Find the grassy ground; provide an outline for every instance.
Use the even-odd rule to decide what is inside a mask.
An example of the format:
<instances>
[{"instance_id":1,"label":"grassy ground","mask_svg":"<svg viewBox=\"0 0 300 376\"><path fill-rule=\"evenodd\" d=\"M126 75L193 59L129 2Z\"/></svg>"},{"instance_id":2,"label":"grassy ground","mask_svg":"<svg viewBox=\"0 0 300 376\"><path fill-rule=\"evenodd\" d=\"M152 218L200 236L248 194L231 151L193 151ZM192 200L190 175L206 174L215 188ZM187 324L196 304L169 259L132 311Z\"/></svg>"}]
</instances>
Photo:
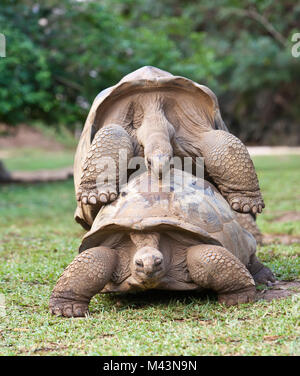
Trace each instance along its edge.
<instances>
[{"instance_id":1,"label":"grassy ground","mask_svg":"<svg viewBox=\"0 0 300 376\"><path fill-rule=\"evenodd\" d=\"M170 293L152 293L127 296L96 296L90 304L90 317L82 319L64 319L51 316L48 312L48 300L52 289L59 275L77 253L83 231L73 220L74 202L72 181L31 186L6 186L0 188L0 293L4 294L6 302L6 316L0 316L0 354L5 355L148 355L221 355L225 354L268 355L300 354L300 340L299 323L300 297L294 296L286 299L269 302L262 301L237 307L226 308L218 304L214 295L202 296L198 294ZM276 217L287 211L299 211L300 157L257 157L255 161L266 203L266 210L259 218L259 224L264 232L300 235L300 222L275 222ZM259 256L275 273L278 278L292 280L300 277L300 244L287 245L274 245L259 247ZM39 167L48 167L48 156L39 158ZM7 161L9 166L19 166L15 157ZM23 164L36 169L36 162L29 162ZM64 166L70 157L65 156Z\"/></svg>"},{"instance_id":2,"label":"grassy ground","mask_svg":"<svg viewBox=\"0 0 300 376\"><path fill-rule=\"evenodd\" d=\"M4 157L5 167L9 170L27 171L29 170L33 171L41 169L54 169L69 166L73 164L74 154L74 150L61 150L55 152L36 149L28 148L17 150L6 150L5 153L5 159Z\"/></svg>"}]
</instances>

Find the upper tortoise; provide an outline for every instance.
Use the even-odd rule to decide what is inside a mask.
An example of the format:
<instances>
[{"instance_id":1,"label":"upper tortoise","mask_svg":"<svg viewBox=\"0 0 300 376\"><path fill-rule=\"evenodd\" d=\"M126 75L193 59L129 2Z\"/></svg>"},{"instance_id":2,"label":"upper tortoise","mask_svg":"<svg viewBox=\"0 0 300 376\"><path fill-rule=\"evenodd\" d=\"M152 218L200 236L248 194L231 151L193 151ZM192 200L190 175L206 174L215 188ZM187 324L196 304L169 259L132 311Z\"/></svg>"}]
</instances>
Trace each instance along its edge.
<instances>
[{"instance_id":1,"label":"upper tortoise","mask_svg":"<svg viewBox=\"0 0 300 376\"><path fill-rule=\"evenodd\" d=\"M240 140L228 132L221 116L216 96L208 87L198 84L186 78L173 75L167 72L147 65L127 75L117 84L101 92L95 99L88 116L80 139L75 158L74 172L75 184L78 205L75 217L85 228L89 229L99 209L102 204L111 202L117 198L119 187L119 181L126 181L128 172L126 168L119 169L119 151L123 150L122 158L129 161L133 156L144 156L146 166L159 175L174 155L181 158L188 156L195 158L201 155L204 159L206 178L215 184L234 210L244 213L252 213L261 212L264 205L254 167L246 148ZM97 178L105 169L105 158L111 158L115 163L116 169L107 170L108 180L96 185ZM113 185L116 176L117 184Z\"/></svg>"},{"instance_id":2,"label":"upper tortoise","mask_svg":"<svg viewBox=\"0 0 300 376\"><path fill-rule=\"evenodd\" d=\"M80 248L81 252L65 270L53 290L50 300L50 309L53 314L65 316L84 316L87 311L90 300L96 293L133 291L151 289L176 290L199 290L208 288L217 291L219 300L229 305L251 301L255 295L255 283L266 283L275 281L272 272L256 259L256 242L252 235L239 225L235 213L214 186L202 179L178 170L174 170L173 180L159 182L157 189L153 189L153 174L146 172L131 179L128 185L122 187L119 197L112 203L101 208L95 219L91 229L84 237Z\"/></svg>"}]
</instances>

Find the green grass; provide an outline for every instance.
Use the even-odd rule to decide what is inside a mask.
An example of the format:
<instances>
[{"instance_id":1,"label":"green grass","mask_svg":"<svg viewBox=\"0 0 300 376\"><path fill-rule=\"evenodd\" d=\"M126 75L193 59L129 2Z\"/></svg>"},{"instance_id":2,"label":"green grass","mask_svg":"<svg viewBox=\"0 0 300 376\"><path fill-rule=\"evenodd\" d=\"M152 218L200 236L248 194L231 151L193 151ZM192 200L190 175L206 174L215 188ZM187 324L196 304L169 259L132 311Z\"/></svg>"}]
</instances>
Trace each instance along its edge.
<instances>
[{"instance_id":1,"label":"green grass","mask_svg":"<svg viewBox=\"0 0 300 376\"><path fill-rule=\"evenodd\" d=\"M276 222L275 219L284 213L292 211L300 212L300 156L269 156L265 157L257 157L253 159L256 167L258 176L266 207L262 215L258 216L258 225L263 233L270 233L279 234L283 233L293 235L300 235L300 221Z\"/></svg>"},{"instance_id":2,"label":"green grass","mask_svg":"<svg viewBox=\"0 0 300 376\"><path fill-rule=\"evenodd\" d=\"M78 141L74 135L74 133L67 127L63 125L55 125L47 126L43 123L39 122L35 122L31 125L34 127L44 135L44 136L55 140L66 148L71 149L75 149L77 145ZM81 130L81 124L77 124L77 125Z\"/></svg>"},{"instance_id":3,"label":"green grass","mask_svg":"<svg viewBox=\"0 0 300 376\"><path fill-rule=\"evenodd\" d=\"M24 148L17 150L6 150L6 158L4 158L5 167L9 170L14 171L14 170L23 171L29 170L33 171L43 169L54 169L73 165L74 154L74 150L67 150L55 151L55 152L36 149L28 148Z\"/></svg>"},{"instance_id":4,"label":"green grass","mask_svg":"<svg viewBox=\"0 0 300 376\"><path fill-rule=\"evenodd\" d=\"M145 293L133 295L107 295L94 297L90 306L90 317L82 319L64 319L51 316L48 312L48 302L51 291L58 277L76 254L83 231L73 220L75 204L72 180L68 182L29 186L0 186L0 293L5 294L7 315L0 318L0 355L222 355L300 355L299 324L300 298L296 296L270 302L262 301L237 307L226 308L218 304L214 295L205 296L183 293ZM264 232L300 235L299 223L276 223L271 221L283 212L299 210L299 173L300 157L265 157L255 159L259 177L266 203L265 213L259 217L259 224ZM260 247L258 255L275 273L278 279L292 280L300 277L300 243L288 246L274 245ZM37 162L32 159L27 166L35 168Z\"/></svg>"}]
</instances>

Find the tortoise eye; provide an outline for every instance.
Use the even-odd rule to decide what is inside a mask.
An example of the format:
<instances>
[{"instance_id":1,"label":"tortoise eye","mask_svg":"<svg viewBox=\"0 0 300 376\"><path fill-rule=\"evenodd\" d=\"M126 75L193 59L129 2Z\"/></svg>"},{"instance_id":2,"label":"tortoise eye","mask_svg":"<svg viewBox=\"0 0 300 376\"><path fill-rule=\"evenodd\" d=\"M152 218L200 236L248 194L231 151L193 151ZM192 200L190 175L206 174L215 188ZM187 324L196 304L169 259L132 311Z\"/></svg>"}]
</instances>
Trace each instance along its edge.
<instances>
[{"instance_id":1,"label":"tortoise eye","mask_svg":"<svg viewBox=\"0 0 300 376\"><path fill-rule=\"evenodd\" d=\"M162 263L162 259L158 258L159 259L156 259L154 263L156 266L161 264Z\"/></svg>"},{"instance_id":2,"label":"tortoise eye","mask_svg":"<svg viewBox=\"0 0 300 376\"><path fill-rule=\"evenodd\" d=\"M135 261L136 265L137 265L141 267L143 266L143 264L142 260L137 260Z\"/></svg>"}]
</instances>

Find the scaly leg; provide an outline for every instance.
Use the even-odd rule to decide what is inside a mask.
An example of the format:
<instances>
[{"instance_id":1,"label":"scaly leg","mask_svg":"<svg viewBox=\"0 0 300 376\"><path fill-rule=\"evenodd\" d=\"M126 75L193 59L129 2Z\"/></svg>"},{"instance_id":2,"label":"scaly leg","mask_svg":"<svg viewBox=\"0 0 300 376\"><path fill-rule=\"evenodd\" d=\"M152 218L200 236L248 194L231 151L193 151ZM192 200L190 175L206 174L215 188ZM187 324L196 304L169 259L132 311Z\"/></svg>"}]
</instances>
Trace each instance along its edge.
<instances>
[{"instance_id":1,"label":"scaly leg","mask_svg":"<svg viewBox=\"0 0 300 376\"><path fill-rule=\"evenodd\" d=\"M199 245L188 248L187 256L187 264L192 280L197 284L203 288L211 289L217 292L219 302L228 305L232 305L249 302L254 300L256 291L254 281L246 267L233 255L227 250L221 246L209 245Z\"/></svg>"},{"instance_id":2,"label":"scaly leg","mask_svg":"<svg viewBox=\"0 0 300 376\"><path fill-rule=\"evenodd\" d=\"M128 159L133 158L133 145L130 137L123 127L118 125L112 124L104 127L97 132L92 143L83 166L83 171L79 188L77 194L77 200L85 204L105 204L115 200L118 194L119 181L127 177L127 166L119 172L119 160L120 150L123 154L120 156Z\"/></svg>"},{"instance_id":3,"label":"scaly leg","mask_svg":"<svg viewBox=\"0 0 300 376\"><path fill-rule=\"evenodd\" d=\"M264 284L269 286L276 282L276 279L274 275L271 270L260 262L255 254L253 254L250 259L250 261L247 267L253 278L256 284Z\"/></svg>"},{"instance_id":4,"label":"scaly leg","mask_svg":"<svg viewBox=\"0 0 300 376\"><path fill-rule=\"evenodd\" d=\"M257 257L256 254L253 254L250 259L250 261L247 267L253 278L256 284L263 284L270 285L276 281L276 279L274 275L270 269L262 264ZM236 217L239 224L254 236L258 244L262 244L262 235L257 225L254 214L248 213L236 213Z\"/></svg>"},{"instance_id":5,"label":"scaly leg","mask_svg":"<svg viewBox=\"0 0 300 376\"><path fill-rule=\"evenodd\" d=\"M73 317L79 317L84 316L88 311L88 305L92 297L99 292L100 292L110 279L116 264L117 258L115 251L109 248L103 247L96 247L87 250L77 256L65 270L59 279L52 292L50 299L49 307L51 313L58 316Z\"/></svg>"},{"instance_id":6,"label":"scaly leg","mask_svg":"<svg viewBox=\"0 0 300 376\"><path fill-rule=\"evenodd\" d=\"M253 163L247 150L241 141L230 133L220 130L213 130L211 131L202 133L198 142L199 148L204 160L205 166L208 173L218 187L222 194L227 200L234 210L246 213L252 211L252 213L261 212L265 205L262 198L257 177Z\"/></svg>"}]
</instances>

